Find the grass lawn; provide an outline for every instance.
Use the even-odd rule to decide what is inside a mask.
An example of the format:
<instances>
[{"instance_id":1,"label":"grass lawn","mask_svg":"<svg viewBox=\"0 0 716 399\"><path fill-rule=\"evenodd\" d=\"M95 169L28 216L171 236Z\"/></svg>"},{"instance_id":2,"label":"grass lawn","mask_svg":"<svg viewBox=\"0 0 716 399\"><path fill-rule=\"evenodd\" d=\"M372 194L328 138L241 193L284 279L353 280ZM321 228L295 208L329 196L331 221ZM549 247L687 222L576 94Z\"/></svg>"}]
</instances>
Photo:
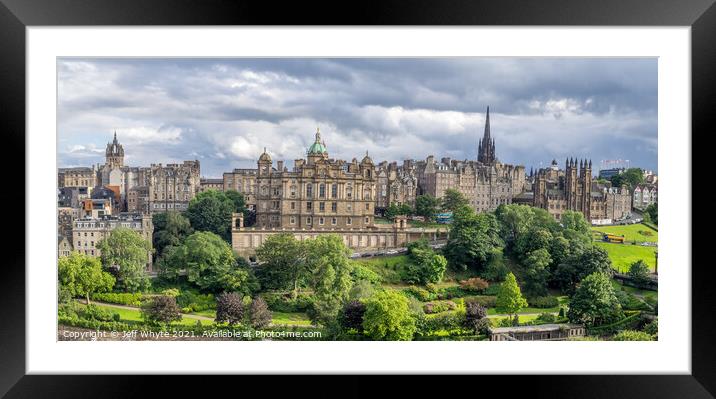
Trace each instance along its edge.
<instances>
[{"instance_id":1,"label":"grass lawn","mask_svg":"<svg viewBox=\"0 0 716 399\"><path fill-rule=\"evenodd\" d=\"M653 272L655 265L655 258L654 254L657 248L651 247L647 247L636 245L598 242L594 243L607 251L611 260L612 260L613 268L621 273L626 273L631 264L639 260L643 260Z\"/></svg>"},{"instance_id":2,"label":"grass lawn","mask_svg":"<svg viewBox=\"0 0 716 399\"><path fill-rule=\"evenodd\" d=\"M530 313L558 313L561 305L565 305L569 302L569 298L566 296L558 296L559 305L551 308L538 308L530 307L524 308L517 314ZM487 315L505 315L497 313L495 308L488 308Z\"/></svg>"},{"instance_id":3,"label":"grass lawn","mask_svg":"<svg viewBox=\"0 0 716 399\"><path fill-rule=\"evenodd\" d=\"M143 322L142 316L139 310L124 309L102 305L97 304L97 306L101 307L110 311L114 313L118 313L122 322L127 322L131 324L139 322ZM190 318L183 316L181 321L177 323L180 325L191 326L196 325L197 319ZM209 325L213 324L213 321L209 320L201 320L201 323L205 325Z\"/></svg>"},{"instance_id":4,"label":"grass lawn","mask_svg":"<svg viewBox=\"0 0 716 399\"><path fill-rule=\"evenodd\" d=\"M292 313L276 312L272 312L272 325L285 325L306 326L310 326L311 322L308 316L304 313Z\"/></svg>"},{"instance_id":5,"label":"grass lawn","mask_svg":"<svg viewBox=\"0 0 716 399\"><path fill-rule=\"evenodd\" d=\"M408 262L407 255L398 255L396 256L362 258L354 259L355 262L370 269L380 275L383 283L390 284L398 284L402 283L400 274L401 266L402 265Z\"/></svg>"},{"instance_id":6,"label":"grass lawn","mask_svg":"<svg viewBox=\"0 0 716 399\"><path fill-rule=\"evenodd\" d=\"M643 224L635 224L631 225L607 226L596 226L592 227L593 231L618 235L624 235L627 243L631 243L632 241L641 242L658 242L658 232Z\"/></svg>"},{"instance_id":7,"label":"grass lawn","mask_svg":"<svg viewBox=\"0 0 716 399\"><path fill-rule=\"evenodd\" d=\"M538 314L534 314L524 315L520 314L519 317L519 323L523 323L535 320L537 319L539 315ZM509 317L508 315L496 315L498 316L488 314L488 318L490 318L493 322L497 322L498 320L505 319Z\"/></svg>"},{"instance_id":8,"label":"grass lawn","mask_svg":"<svg viewBox=\"0 0 716 399\"><path fill-rule=\"evenodd\" d=\"M615 280L612 280L612 284L615 290L621 290L644 298L655 303L658 302L658 291L644 290L637 288L629 286L624 285L619 282Z\"/></svg>"}]
</instances>

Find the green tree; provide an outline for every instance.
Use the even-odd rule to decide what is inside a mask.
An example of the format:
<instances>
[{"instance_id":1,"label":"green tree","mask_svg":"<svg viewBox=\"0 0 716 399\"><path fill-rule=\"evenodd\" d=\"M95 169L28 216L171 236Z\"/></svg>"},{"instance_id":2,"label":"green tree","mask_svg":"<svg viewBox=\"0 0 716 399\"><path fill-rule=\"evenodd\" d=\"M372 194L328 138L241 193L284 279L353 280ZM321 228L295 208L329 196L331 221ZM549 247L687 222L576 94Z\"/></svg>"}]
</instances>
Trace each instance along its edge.
<instances>
[{"instance_id":1,"label":"green tree","mask_svg":"<svg viewBox=\"0 0 716 399\"><path fill-rule=\"evenodd\" d=\"M645 214L649 214L649 215L651 222L658 225L658 204L654 203L647 206L645 210Z\"/></svg>"},{"instance_id":2,"label":"green tree","mask_svg":"<svg viewBox=\"0 0 716 399\"><path fill-rule=\"evenodd\" d=\"M412 339L416 329L415 319L411 314L409 307L408 300L405 296L395 291L378 291L366 301L365 312L363 318L363 329L368 336L375 340L398 340L407 341Z\"/></svg>"},{"instance_id":3,"label":"green tree","mask_svg":"<svg viewBox=\"0 0 716 399\"><path fill-rule=\"evenodd\" d=\"M258 329L264 328L269 326L272 321L272 312L270 311L266 302L263 298L259 297L255 297L252 301L249 310L249 316L250 322L253 328Z\"/></svg>"},{"instance_id":4,"label":"green tree","mask_svg":"<svg viewBox=\"0 0 716 399\"><path fill-rule=\"evenodd\" d=\"M216 315L215 322L226 322L230 325L238 324L242 321L244 314L244 308L242 296L234 292L224 292L216 297Z\"/></svg>"},{"instance_id":5,"label":"green tree","mask_svg":"<svg viewBox=\"0 0 716 399\"><path fill-rule=\"evenodd\" d=\"M351 275L353 266L349 259L350 250L344 243L340 236L333 234L326 234L305 242L309 256L307 258L307 269L311 271L312 275L310 280L314 295L312 318L317 322L326 326L333 326L337 321L337 317L344 303L348 298L353 282Z\"/></svg>"},{"instance_id":6,"label":"green tree","mask_svg":"<svg viewBox=\"0 0 716 399\"><path fill-rule=\"evenodd\" d=\"M454 212L462 207L471 205L469 199L457 190L453 189L447 189L444 193L442 198L441 205L443 211Z\"/></svg>"},{"instance_id":7,"label":"green tree","mask_svg":"<svg viewBox=\"0 0 716 399\"><path fill-rule=\"evenodd\" d=\"M177 247L169 247L161 261L160 266L166 276L177 276L182 269L186 271L187 280L202 289L214 292L229 291L240 292L247 295L251 293L248 285L249 277L249 272L245 267L241 267L236 261L231 247L217 235L211 232L197 231L185 239L184 244Z\"/></svg>"},{"instance_id":8,"label":"green tree","mask_svg":"<svg viewBox=\"0 0 716 399\"><path fill-rule=\"evenodd\" d=\"M394 220L396 216L400 214L400 208L395 204L391 204L386 208L385 213L385 217L390 220Z\"/></svg>"},{"instance_id":9,"label":"green tree","mask_svg":"<svg viewBox=\"0 0 716 399\"><path fill-rule=\"evenodd\" d=\"M471 207L465 206L457 210L453 215L453 220L448 239L444 252L450 266L457 270L466 270L470 268L481 271L501 244L498 224L494 215L490 213L482 213L477 215Z\"/></svg>"},{"instance_id":10,"label":"green tree","mask_svg":"<svg viewBox=\"0 0 716 399\"><path fill-rule=\"evenodd\" d=\"M416 197L415 211L416 215L424 217L428 222L434 220L435 216L438 212L440 201L436 198L430 195L426 194L427 195L420 195Z\"/></svg>"},{"instance_id":11,"label":"green tree","mask_svg":"<svg viewBox=\"0 0 716 399\"><path fill-rule=\"evenodd\" d=\"M158 258L163 252L164 248L171 246L177 246L181 244L185 238L193 232L191 225L188 219L180 213L175 211L170 211L153 214L152 220L154 229L153 234L153 246Z\"/></svg>"},{"instance_id":12,"label":"green tree","mask_svg":"<svg viewBox=\"0 0 716 399\"><path fill-rule=\"evenodd\" d=\"M101 252L102 264L106 270L116 271L117 280L117 285L126 291L133 292L149 289L150 283L146 270L147 264L150 258L151 250L151 243L136 232L128 228L121 227L113 230L109 236L99 241L96 246Z\"/></svg>"},{"instance_id":13,"label":"green tree","mask_svg":"<svg viewBox=\"0 0 716 399\"><path fill-rule=\"evenodd\" d=\"M306 246L303 242L299 241L290 233L281 233L268 237L256 251L256 256L260 263L257 272L262 287L272 289L292 289L293 299L297 297L299 287L308 280L310 274L306 260L308 254Z\"/></svg>"},{"instance_id":14,"label":"green tree","mask_svg":"<svg viewBox=\"0 0 716 399\"><path fill-rule=\"evenodd\" d=\"M495 305L497 312L509 314L512 318L516 317L517 313L523 308L528 306L526 299L522 296L520 288L513 273L508 273L504 281L499 288Z\"/></svg>"},{"instance_id":15,"label":"green tree","mask_svg":"<svg viewBox=\"0 0 716 399\"><path fill-rule=\"evenodd\" d=\"M169 326L172 322L181 320L182 318L181 312L174 297L160 295L154 297L143 305L141 313L145 321L154 324L162 324Z\"/></svg>"},{"instance_id":16,"label":"green tree","mask_svg":"<svg viewBox=\"0 0 716 399\"><path fill-rule=\"evenodd\" d=\"M532 296L543 296L547 294L547 283L550 275L549 272L549 266L552 261L550 254L546 249L538 249L529 253L524 262L526 270L525 277L525 289L528 294Z\"/></svg>"},{"instance_id":17,"label":"green tree","mask_svg":"<svg viewBox=\"0 0 716 399\"><path fill-rule=\"evenodd\" d=\"M207 231L218 235L229 243L230 239L232 213L236 211L236 205L232 199L228 197L226 193L215 190L208 190L199 193L190 202L186 214L193 228L198 231Z\"/></svg>"},{"instance_id":18,"label":"green tree","mask_svg":"<svg viewBox=\"0 0 716 399\"><path fill-rule=\"evenodd\" d=\"M406 266L404 280L407 282L423 284L440 282L447 268L447 261L445 257L437 253L433 250L425 239L412 242L408 246L408 257L410 261Z\"/></svg>"},{"instance_id":19,"label":"green tree","mask_svg":"<svg viewBox=\"0 0 716 399\"><path fill-rule=\"evenodd\" d=\"M628 273L634 283L640 286L642 286L648 283L650 279L650 269L643 260L638 260L630 265Z\"/></svg>"},{"instance_id":20,"label":"green tree","mask_svg":"<svg viewBox=\"0 0 716 399\"><path fill-rule=\"evenodd\" d=\"M99 292L109 292L115 284L115 278L110 274L102 270L102 266L99 259L77 252L73 252L69 256L59 258L58 263L58 278L60 290L74 297L82 296L86 298L88 304L90 304L90 295Z\"/></svg>"},{"instance_id":21,"label":"green tree","mask_svg":"<svg viewBox=\"0 0 716 399\"><path fill-rule=\"evenodd\" d=\"M616 187L620 187L623 185L627 185L630 190L633 190L638 184L642 184L644 181L644 176L643 171L639 168L628 168L623 173L615 175L611 177L612 186Z\"/></svg>"},{"instance_id":22,"label":"green tree","mask_svg":"<svg viewBox=\"0 0 716 399\"><path fill-rule=\"evenodd\" d=\"M610 323L617 321L623 317L622 309L618 299L615 294L610 277L604 273L596 272L585 277L580 284L570 301L567 316L571 323L582 323L588 326L597 326Z\"/></svg>"},{"instance_id":23,"label":"green tree","mask_svg":"<svg viewBox=\"0 0 716 399\"><path fill-rule=\"evenodd\" d=\"M582 241L583 243L587 243L591 242L591 236L590 225L581 212L570 211L566 211L562 214L561 221L563 228L562 232L565 238L571 241L576 240Z\"/></svg>"}]
</instances>

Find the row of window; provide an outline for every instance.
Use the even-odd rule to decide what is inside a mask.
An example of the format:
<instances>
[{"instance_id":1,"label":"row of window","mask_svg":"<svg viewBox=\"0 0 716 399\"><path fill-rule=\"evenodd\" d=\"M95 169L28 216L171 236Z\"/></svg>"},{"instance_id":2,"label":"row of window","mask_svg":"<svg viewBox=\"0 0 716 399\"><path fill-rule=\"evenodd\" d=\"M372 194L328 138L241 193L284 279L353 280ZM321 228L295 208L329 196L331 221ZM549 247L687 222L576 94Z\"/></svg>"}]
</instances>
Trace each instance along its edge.
<instances>
[{"instance_id":1,"label":"row of window","mask_svg":"<svg viewBox=\"0 0 716 399\"><path fill-rule=\"evenodd\" d=\"M297 220L295 216L291 216L289 219L289 223L292 225L295 225ZM325 225L325 217L318 217L318 225ZM306 224L309 225L313 224L313 218L309 216L310 217L306 217ZM352 225L352 217L346 217L346 225ZM337 225L337 218L332 216L331 221L331 225ZM370 223L370 218L365 216L365 223L368 224Z\"/></svg>"}]
</instances>

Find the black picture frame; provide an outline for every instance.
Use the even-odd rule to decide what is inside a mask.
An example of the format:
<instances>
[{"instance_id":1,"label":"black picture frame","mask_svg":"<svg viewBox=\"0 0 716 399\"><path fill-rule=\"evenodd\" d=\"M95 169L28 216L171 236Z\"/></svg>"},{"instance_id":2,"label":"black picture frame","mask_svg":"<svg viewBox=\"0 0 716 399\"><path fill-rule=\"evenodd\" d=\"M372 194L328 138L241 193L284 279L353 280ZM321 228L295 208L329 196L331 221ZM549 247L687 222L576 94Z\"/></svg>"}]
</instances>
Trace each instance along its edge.
<instances>
[{"instance_id":1,"label":"black picture frame","mask_svg":"<svg viewBox=\"0 0 716 399\"><path fill-rule=\"evenodd\" d=\"M27 26L170 25L451 25L690 26L692 66L692 142L713 128L716 91L716 8L713 0L669 1L629 0L470 1L466 0L401 2L392 0L347 3L331 2L293 2L279 5L265 1L107 0L0 0L0 130L6 159L17 175L18 165L25 165L25 50ZM692 371L690 375L569 376L472 376L469 385L484 386L488 381L506 396L520 395L580 398L588 397L661 398L711 398L716 389L716 346L712 308L716 302L711 285L715 274L709 262L692 264ZM183 377L95 376L53 376L25 375L25 228L14 227L6 237L5 254L11 254L11 261L4 263L0 277L0 295L4 317L0 321L0 395L9 398L42 397L141 397L149 392L144 389L159 383L167 397L172 392L189 394L224 384L215 380L192 387L185 386ZM14 226L23 226L25 220L17 210L19 199L7 191L5 218L15 217ZM331 397L372 390L376 387L344 376L343 391ZM256 385L271 386L272 394L295 393L290 390L294 383L277 383L253 376ZM406 384L386 381L384 392L397 388L407 395L411 387L422 390L420 383ZM444 397L464 383L439 383ZM298 383L305 388L317 383L307 377ZM698 173L704 178L703 168L692 166L694 182ZM696 242L706 240L691 234ZM13 183L12 192L22 191Z\"/></svg>"}]
</instances>

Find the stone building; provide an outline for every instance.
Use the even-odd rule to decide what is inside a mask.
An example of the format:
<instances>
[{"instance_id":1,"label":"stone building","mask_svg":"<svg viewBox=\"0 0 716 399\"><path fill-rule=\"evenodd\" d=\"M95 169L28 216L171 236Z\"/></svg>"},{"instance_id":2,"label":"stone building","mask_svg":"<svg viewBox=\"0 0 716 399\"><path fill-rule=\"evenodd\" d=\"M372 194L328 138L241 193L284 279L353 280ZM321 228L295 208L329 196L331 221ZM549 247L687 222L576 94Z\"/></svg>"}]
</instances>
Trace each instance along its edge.
<instances>
[{"instance_id":1,"label":"stone building","mask_svg":"<svg viewBox=\"0 0 716 399\"><path fill-rule=\"evenodd\" d=\"M150 213L149 190L148 186L136 186L129 189L127 196L127 211L131 213Z\"/></svg>"},{"instance_id":2,"label":"stone building","mask_svg":"<svg viewBox=\"0 0 716 399\"><path fill-rule=\"evenodd\" d=\"M81 217L82 211L80 207L58 207L58 235L67 237L72 243L72 235L73 221Z\"/></svg>"},{"instance_id":3,"label":"stone building","mask_svg":"<svg viewBox=\"0 0 716 399\"><path fill-rule=\"evenodd\" d=\"M533 186L533 206L545 209L559 221L566 210L581 212L586 220L594 224L603 224L622 219L630 214L631 196L626 186L617 188L607 184L600 184L593 180L591 160L585 160L567 159L565 165L565 170L560 170L554 160L551 167L540 169L535 176Z\"/></svg>"},{"instance_id":4,"label":"stone building","mask_svg":"<svg viewBox=\"0 0 716 399\"><path fill-rule=\"evenodd\" d=\"M61 257L65 257L70 255L73 250L72 245L70 239L66 236L59 234L58 235L58 258Z\"/></svg>"},{"instance_id":5,"label":"stone building","mask_svg":"<svg viewBox=\"0 0 716 399\"><path fill-rule=\"evenodd\" d=\"M315 142L308 148L306 159L295 159L293 170L287 170L282 161L278 161L274 169L270 155L266 151L259 157L256 181L256 228L278 228L324 230L339 228L364 228L373 225L376 188L376 181L373 160L366 154L360 163L354 158L351 162L330 159L325 145L318 130L315 135Z\"/></svg>"},{"instance_id":6,"label":"stone building","mask_svg":"<svg viewBox=\"0 0 716 399\"><path fill-rule=\"evenodd\" d=\"M384 161L377 165L375 173L377 182L377 188L375 208L378 213L385 211L391 204L399 205L406 204L412 207L415 205L415 200L417 195L418 183L414 162L411 160L405 160L402 166L398 166L396 161L389 163Z\"/></svg>"},{"instance_id":7,"label":"stone building","mask_svg":"<svg viewBox=\"0 0 716 399\"><path fill-rule=\"evenodd\" d=\"M247 168L245 169L235 169L231 172L225 172L223 175L223 191L234 190L243 194L248 209L255 210L256 208L256 179L258 170Z\"/></svg>"},{"instance_id":8,"label":"stone building","mask_svg":"<svg viewBox=\"0 0 716 399\"><path fill-rule=\"evenodd\" d=\"M96 218L100 218L106 215L113 215L113 201L108 198L100 198L94 199L87 199L82 201L82 204L80 217Z\"/></svg>"},{"instance_id":9,"label":"stone building","mask_svg":"<svg viewBox=\"0 0 716 399\"><path fill-rule=\"evenodd\" d=\"M58 168L58 188L67 187L84 187L89 191L97 185L97 170L93 167L74 167L72 168Z\"/></svg>"},{"instance_id":10,"label":"stone building","mask_svg":"<svg viewBox=\"0 0 716 399\"><path fill-rule=\"evenodd\" d=\"M489 111L488 107L483 138L479 140L477 151L477 161L469 160L460 161L449 158L442 158L438 163L433 156L428 156L426 160L417 162L416 166L419 190L420 194L427 194L441 199L447 189L457 190L469 199L476 211L481 212L491 211L501 204L511 204L514 197L524 192L526 187L525 180L525 166L517 165L503 164L495 156L495 140L491 137Z\"/></svg>"},{"instance_id":11,"label":"stone building","mask_svg":"<svg viewBox=\"0 0 716 399\"><path fill-rule=\"evenodd\" d=\"M224 191L224 178L213 179L215 178L201 178L200 181L199 192L210 190Z\"/></svg>"},{"instance_id":12,"label":"stone building","mask_svg":"<svg viewBox=\"0 0 716 399\"><path fill-rule=\"evenodd\" d=\"M265 151L259 158L256 179L256 224L252 227L244 227L243 215L235 214L232 223L232 248L240 254L250 256L269 236L283 232L290 232L299 240L311 239L321 234L331 233L339 235L347 246L356 250L371 250L404 246L409 242L425 237L434 240L446 238L446 229L410 229L406 217L398 217L392 225L374 225L377 186L376 167L367 153L359 163L356 158L349 162L329 158L327 147L317 130L314 143L308 148L306 159L296 159L291 170L285 167L282 161L276 162L276 168L269 154Z\"/></svg>"},{"instance_id":13,"label":"stone building","mask_svg":"<svg viewBox=\"0 0 716 399\"><path fill-rule=\"evenodd\" d=\"M655 184L638 184L632 192L633 202L632 206L636 209L642 210L649 206L649 205L658 203L658 186Z\"/></svg>"},{"instance_id":14,"label":"stone building","mask_svg":"<svg viewBox=\"0 0 716 399\"><path fill-rule=\"evenodd\" d=\"M152 164L148 167L131 167L124 164L124 148L118 141L115 133L113 141L107 144L105 164L99 168L98 179L99 185L105 187L117 187L120 197L118 209L125 211L130 209L128 201L131 190L135 187L146 187L146 196L140 205L135 201L132 205L133 212L139 209L152 213L173 210L183 211L187 208L190 200L194 198L200 187L200 165L198 160L184 161L180 164ZM132 194L135 198L144 194L144 189Z\"/></svg>"},{"instance_id":15,"label":"stone building","mask_svg":"<svg viewBox=\"0 0 716 399\"><path fill-rule=\"evenodd\" d=\"M489 329L489 336L491 341L558 341L567 340L571 338L583 337L587 331L583 325L575 324L545 324L543 325L504 327L494 327Z\"/></svg>"},{"instance_id":16,"label":"stone building","mask_svg":"<svg viewBox=\"0 0 716 399\"><path fill-rule=\"evenodd\" d=\"M86 187L82 186L79 187L69 186L58 188L58 207L62 207L79 208L81 201L90 197L89 193L91 188Z\"/></svg>"},{"instance_id":17,"label":"stone building","mask_svg":"<svg viewBox=\"0 0 716 399\"><path fill-rule=\"evenodd\" d=\"M96 248L99 241L109 236L114 229L121 227L128 228L138 233L151 244L152 240L153 228L152 219L150 215L131 214L125 213L115 216L104 216L96 218L85 217L73 221L72 236L72 247L77 251L92 256L100 256L101 252ZM148 253L148 269L151 269L151 249Z\"/></svg>"}]
</instances>

